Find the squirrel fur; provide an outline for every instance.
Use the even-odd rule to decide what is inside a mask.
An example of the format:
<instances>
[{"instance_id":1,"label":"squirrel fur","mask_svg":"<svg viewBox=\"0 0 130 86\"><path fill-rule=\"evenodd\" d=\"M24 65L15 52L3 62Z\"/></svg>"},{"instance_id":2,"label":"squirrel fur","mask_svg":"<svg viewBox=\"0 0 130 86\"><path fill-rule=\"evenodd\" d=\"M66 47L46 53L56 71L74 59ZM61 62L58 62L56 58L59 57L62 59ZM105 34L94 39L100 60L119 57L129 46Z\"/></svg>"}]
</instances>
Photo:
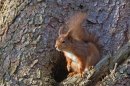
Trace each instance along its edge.
<instances>
[{"instance_id":1,"label":"squirrel fur","mask_svg":"<svg viewBox=\"0 0 130 86\"><path fill-rule=\"evenodd\" d=\"M72 72L70 72L68 76L72 76L74 74L79 73L82 78L83 76L85 71L89 71L91 67L96 65L100 59L100 53L97 46L96 45L97 43L95 39L97 38L85 31L84 27L82 27L82 23L87 19L87 15L84 13L80 12L78 13L73 16L67 21L65 25L62 26L59 30L59 37L57 38L55 46L58 51L62 51L64 54L66 58L67 64L67 69L68 71L72 70Z\"/></svg>"}]
</instances>

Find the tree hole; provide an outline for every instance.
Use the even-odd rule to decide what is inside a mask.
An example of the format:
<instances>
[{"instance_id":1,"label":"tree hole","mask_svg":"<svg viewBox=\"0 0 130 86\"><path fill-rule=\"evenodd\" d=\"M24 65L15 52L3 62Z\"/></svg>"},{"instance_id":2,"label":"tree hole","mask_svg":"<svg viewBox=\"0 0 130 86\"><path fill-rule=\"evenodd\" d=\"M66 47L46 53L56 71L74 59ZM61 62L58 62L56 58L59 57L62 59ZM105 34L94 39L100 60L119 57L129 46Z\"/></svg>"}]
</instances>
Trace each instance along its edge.
<instances>
[{"instance_id":1,"label":"tree hole","mask_svg":"<svg viewBox=\"0 0 130 86\"><path fill-rule=\"evenodd\" d=\"M53 69L52 70L52 75L55 81L59 83L63 81L65 79L66 79L69 72L67 70L66 66L67 64L65 56L64 57L63 53L58 53L60 54L56 57L57 59L57 60L55 64Z\"/></svg>"}]
</instances>

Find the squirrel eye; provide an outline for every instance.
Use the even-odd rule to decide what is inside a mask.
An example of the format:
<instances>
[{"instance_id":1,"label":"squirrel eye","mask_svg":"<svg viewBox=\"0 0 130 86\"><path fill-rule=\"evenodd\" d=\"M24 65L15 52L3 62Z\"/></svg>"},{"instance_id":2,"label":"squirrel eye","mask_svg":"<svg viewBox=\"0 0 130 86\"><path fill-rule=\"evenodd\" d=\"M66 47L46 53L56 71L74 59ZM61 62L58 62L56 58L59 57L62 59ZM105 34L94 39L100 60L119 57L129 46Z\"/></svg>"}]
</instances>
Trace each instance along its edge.
<instances>
[{"instance_id":1,"label":"squirrel eye","mask_svg":"<svg viewBox=\"0 0 130 86\"><path fill-rule=\"evenodd\" d=\"M63 40L62 43L65 43L65 40Z\"/></svg>"}]
</instances>

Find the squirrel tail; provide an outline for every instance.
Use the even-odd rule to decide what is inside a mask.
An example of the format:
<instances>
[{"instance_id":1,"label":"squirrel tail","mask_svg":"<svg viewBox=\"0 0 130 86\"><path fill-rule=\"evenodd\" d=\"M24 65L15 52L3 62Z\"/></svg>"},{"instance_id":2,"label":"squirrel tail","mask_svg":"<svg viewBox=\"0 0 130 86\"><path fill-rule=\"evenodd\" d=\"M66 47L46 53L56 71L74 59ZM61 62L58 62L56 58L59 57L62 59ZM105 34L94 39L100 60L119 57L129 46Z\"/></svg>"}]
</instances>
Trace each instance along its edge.
<instances>
[{"instance_id":1,"label":"squirrel tail","mask_svg":"<svg viewBox=\"0 0 130 86\"><path fill-rule=\"evenodd\" d=\"M68 24L68 28L73 28L81 26L83 22L87 19L87 14L86 14L83 12L79 12L77 13L69 18L69 19L66 23L67 26Z\"/></svg>"},{"instance_id":2,"label":"squirrel tail","mask_svg":"<svg viewBox=\"0 0 130 86\"><path fill-rule=\"evenodd\" d=\"M101 55L102 47L104 46L100 45L99 41L99 37L98 37L93 34L89 33L87 38L87 42L91 42L92 43L96 46L100 53Z\"/></svg>"}]
</instances>

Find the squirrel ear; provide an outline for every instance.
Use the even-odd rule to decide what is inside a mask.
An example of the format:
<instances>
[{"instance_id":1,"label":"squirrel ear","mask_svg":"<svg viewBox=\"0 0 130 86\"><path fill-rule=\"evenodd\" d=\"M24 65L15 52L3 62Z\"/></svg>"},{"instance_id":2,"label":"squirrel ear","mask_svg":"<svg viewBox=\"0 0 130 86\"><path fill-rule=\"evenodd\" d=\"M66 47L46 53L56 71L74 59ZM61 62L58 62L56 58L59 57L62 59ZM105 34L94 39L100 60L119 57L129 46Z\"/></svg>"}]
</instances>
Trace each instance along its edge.
<instances>
[{"instance_id":1,"label":"squirrel ear","mask_svg":"<svg viewBox=\"0 0 130 86\"><path fill-rule=\"evenodd\" d=\"M67 36L70 40L72 32L70 29L65 35L66 35L66 38Z\"/></svg>"},{"instance_id":2,"label":"squirrel ear","mask_svg":"<svg viewBox=\"0 0 130 86\"><path fill-rule=\"evenodd\" d=\"M66 24L62 26L61 26L58 33L59 35L59 36L67 33L68 31L67 25Z\"/></svg>"},{"instance_id":3,"label":"squirrel ear","mask_svg":"<svg viewBox=\"0 0 130 86\"><path fill-rule=\"evenodd\" d=\"M59 30L58 35L61 35L63 30L64 26L61 26Z\"/></svg>"}]
</instances>

